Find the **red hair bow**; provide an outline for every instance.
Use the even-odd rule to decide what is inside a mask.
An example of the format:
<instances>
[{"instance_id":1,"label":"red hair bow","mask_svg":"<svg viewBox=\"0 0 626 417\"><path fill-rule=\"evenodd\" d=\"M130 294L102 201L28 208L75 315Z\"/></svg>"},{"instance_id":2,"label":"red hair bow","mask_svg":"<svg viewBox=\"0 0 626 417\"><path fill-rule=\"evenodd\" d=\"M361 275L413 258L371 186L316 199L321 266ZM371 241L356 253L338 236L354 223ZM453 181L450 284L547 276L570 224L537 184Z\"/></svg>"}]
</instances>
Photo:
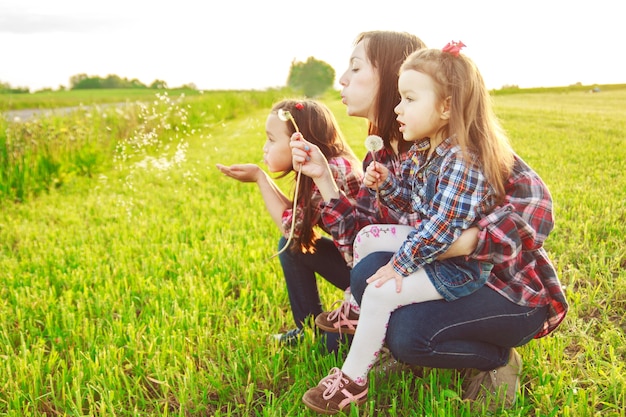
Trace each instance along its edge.
<instances>
[{"instance_id":1,"label":"red hair bow","mask_svg":"<svg viewBox=\"0 0 626 417\"><path fill-rule=\"evenodd\" d=\"M453 56L458 57L460 52L463 47L467 46L460 41L451 41L442 48L442 51L445 52L452 54Z\"/></svg>"}]
</instances>

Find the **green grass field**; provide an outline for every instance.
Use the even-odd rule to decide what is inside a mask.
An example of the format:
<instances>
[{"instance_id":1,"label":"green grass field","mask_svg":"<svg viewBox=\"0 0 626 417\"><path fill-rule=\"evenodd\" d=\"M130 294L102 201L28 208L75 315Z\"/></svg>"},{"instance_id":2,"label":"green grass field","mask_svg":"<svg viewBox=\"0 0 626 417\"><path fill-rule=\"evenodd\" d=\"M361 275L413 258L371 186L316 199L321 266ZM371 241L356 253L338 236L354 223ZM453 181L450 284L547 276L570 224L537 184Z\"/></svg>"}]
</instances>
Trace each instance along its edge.
<instances>
[{"instance_id":1,"label":"green grass field","mask_svg":"<svg viewBox=\"0 0 626 417\"><path fill-rule=\"evenodd\" d=\"M21 131L85 138L100 160L88 174L61 166L62 181L36 193L25 193L19 203L11 197L0 202L0 416L314 416L300 402L301 395L341 360L327 354L311 331L298 347L281 347L269 342L268 335L293 326L279 262L269 257L276 252L279 234L266 211L255 184L239 184L219 174L215 163L260 162L268 103L260 101L228 116L212 117L221 104L201 104L190 97L186 115L174 127L162 126L159 134L167 139L141 146L128 138L143 138L138 113L101 116L90 114L41 122ZM540 173L552 192L556 211L556 227L546 244L568 294L572 310L556 333L519 349L524 361L523 390L516 406L500 415L517 416L626 416L626 398L626 89L590 94L581 91L526 93L495 96L497 111L519 154ZM460 390L451 370L425 370L423 378L409 373L372 378L369 401L350 416L482 416L460 400ZM332 108L357 155L364 156L365 120L346 117L344 106L333 96L324 100ZM322 296L327 307L343 294L321 281ZM104 131L111 136L102 144ZM50 138L38 137L40 144Z\"/></svg>"}]
</instances>

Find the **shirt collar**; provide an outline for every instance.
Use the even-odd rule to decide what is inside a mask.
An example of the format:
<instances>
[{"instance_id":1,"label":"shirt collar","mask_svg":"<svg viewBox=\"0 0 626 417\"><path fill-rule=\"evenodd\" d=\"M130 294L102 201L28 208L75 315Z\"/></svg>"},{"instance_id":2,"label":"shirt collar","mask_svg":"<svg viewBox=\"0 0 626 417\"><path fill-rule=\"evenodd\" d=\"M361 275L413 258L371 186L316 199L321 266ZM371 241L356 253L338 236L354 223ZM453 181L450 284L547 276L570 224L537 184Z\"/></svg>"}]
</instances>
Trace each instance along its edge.
<instances>
[{"instance_id":1,"label":"shirt collar","mask_svg":"<svg viewBox=\"0 0 626 417\"><path fill-rule=\"evenodd\" d=\"M425 138L415 142L413 146L416 152L419 153L427 151L431 148L430 138ZM451 147L452 139L453 138L449 137L443 141L434 149L437 154L443 154L447 149Z\"/></svg>"}]
</instances>

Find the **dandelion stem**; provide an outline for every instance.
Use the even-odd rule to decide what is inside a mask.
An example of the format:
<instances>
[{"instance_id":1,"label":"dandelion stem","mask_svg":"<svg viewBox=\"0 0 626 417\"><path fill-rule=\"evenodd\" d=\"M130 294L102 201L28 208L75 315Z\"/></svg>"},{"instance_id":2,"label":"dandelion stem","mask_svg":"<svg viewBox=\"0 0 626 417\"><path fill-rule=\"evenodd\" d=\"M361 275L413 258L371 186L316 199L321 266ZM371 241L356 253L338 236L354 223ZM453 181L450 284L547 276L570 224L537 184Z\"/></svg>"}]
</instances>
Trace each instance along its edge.
<instances>
[{"instance_id":1,"label":"dandelion stem","mask_svg":"<svg viewBox=\"0 0 626 417\"><path fill-rule=\"evenodd\" d=\"M294 233L295 229L298 194L300 184L301 176L301 166L300 164L298 171L296 179L296 184L294 193L291 224L289 235L286 243L276 254L272 255L269 259L273 258L284 252L289 246L292 240ZM301 133L292 115L288 112L288 117L294 127L296 132Z\"/></svg>"},{"instance_id":2,"label":"dandelion stem","mask_svg":"<svg viewBox=\"0 0 626 417\"><path fill-rule=\"evenodd\" d=\"M379 184L377 184L376 189L376 195L377 211L381 217L381 221L382 219L382 213L380 200L379 191ZM373 163L376 164L375 154L373 150L371 150L370 153L371 154Z\"/></svg>"}]
</instances>

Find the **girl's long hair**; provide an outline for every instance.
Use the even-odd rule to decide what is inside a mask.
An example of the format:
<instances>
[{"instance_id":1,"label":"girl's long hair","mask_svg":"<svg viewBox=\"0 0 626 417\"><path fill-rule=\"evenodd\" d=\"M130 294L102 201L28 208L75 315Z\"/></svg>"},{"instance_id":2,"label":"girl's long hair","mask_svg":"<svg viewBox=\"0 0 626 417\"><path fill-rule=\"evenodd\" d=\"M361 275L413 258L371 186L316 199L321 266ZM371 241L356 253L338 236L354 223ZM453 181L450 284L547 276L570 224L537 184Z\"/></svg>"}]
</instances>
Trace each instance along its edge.
<instances>
[{"instance_id":1,"label":"girl's long hair","mask_svg":"<svg viewBox=\"0 0 626 417\"><path fill-rule=\"evenodd\" d=\"M398 125L394 111L395 106L400 102L400 96L398 90L398 80L400 67L410 53L427 47L423 41L416 36L405 32L385 31L367 31L358 35L354 43L355 46L360 42L366 40L366 53L370 62L377 71L379 79L379 89L375 101L376 105L377 119L375 124L368 122L368 135L379 135L383 140L386 149L392 149L390 143L395 140L398 144L398 152L406 152L410 147L412 143L404 141Z\"/></svg>"},{"instance_id":2,"label":"girl's long hair","mask_svg":"<svg viewBox=\"0 0 626 417\"><path fill-rule=\"evenodd\" d=\"M278 101L271 110L274 114L280 110L289 111L293 117L303 137L309 142L317 146L328 160L337 157L344 157L350 161L353 169L361 170L359 160L345 140L333 113L324 105L314 100L289 100ZM311 203L314 181L306 175L301 175L299 187L297 191L298 199L298 207L302 207L302 222L297 224L298 234L293 239L290 249L309 252L314 250L314 243L319 237L313 222L314 211ZM285 121L290 137L296 130L291 121ZM282 172L279 177L284 177L295 170L291 169ZM294 217L298 213L292 213Z\"/></svg>"},{"instance_id":3,"label":"girl's long hair","mask_svg":"<svg viewBox=\"0 0 626 417\"><path fill-rule=\"evenodd\" d=\"M456 55L436 49L425 49L411 54L402 66L401 71L414 70L428 75L435 81L439 100L443 103L448 99L450 112L449 123L444 126L442 132L444 139L449 137L460 146L467 161L471 164L469 151L476 154L488 181L494 188L500 201L505 197L505 183L511 172L514 161L514 153L507 136L500 124L493 109L492 98L477 67L471 59L462 54Z\"/></svg>"}]
</instances>

